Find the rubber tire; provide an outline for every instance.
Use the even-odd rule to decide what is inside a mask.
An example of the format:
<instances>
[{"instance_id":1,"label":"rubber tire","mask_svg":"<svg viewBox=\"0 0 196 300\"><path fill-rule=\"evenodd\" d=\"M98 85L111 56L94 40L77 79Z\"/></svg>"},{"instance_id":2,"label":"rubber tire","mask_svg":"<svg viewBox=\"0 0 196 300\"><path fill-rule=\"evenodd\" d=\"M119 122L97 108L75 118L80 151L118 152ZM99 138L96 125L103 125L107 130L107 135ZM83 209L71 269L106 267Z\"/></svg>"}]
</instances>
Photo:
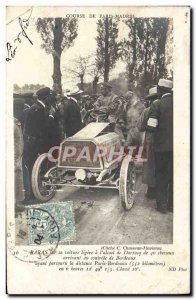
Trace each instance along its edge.
<instances>
[{"instance_id":1,"label":"rubber tire","mask_svg":"<svg viewBox=\"0 0 196 300\"><path fill-rule=\"evenodd\" d=\"M131 200L132 201L128 201L128 196L129 196L127 192L127 180L129 172L134 172L135 180L136 182L136 178L135 167L134 162L130 161L129 160L127 155L123 160L121 165L119 183L119 192L120 200L122 205L125 210L130 210L132 207L134 203L135 197L135 184L134 182L133 190L133 194Z\"/></svg>"},{"instance_id":2,"label":"rubber tire","mask_svg":"<svg viewBox=\"0 0 196 300\"><path fill-rule=\"evenodd\" d=\"M48 196L44 196L40 191L38 184L38 178L39 170L41 165L44 161L44 160L50 156L48 153L43 153L45 154L40 155L37 159L33 167L32 174L32 189L35 197L42 202L46 202L50 200L55 196L56 192L56 190L55 190L50 194Z\"/></svg>"}]
</instances>

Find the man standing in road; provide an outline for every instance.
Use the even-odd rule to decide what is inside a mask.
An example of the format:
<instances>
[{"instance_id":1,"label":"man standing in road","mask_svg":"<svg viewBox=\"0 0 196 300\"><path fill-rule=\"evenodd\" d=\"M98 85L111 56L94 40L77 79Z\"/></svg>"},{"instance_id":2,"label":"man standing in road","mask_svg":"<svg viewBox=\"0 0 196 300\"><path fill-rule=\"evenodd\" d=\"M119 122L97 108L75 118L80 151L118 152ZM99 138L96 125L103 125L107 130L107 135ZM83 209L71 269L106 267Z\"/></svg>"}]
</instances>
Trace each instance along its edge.
<instances>
[{"instance_id":1,"label":"man standing in road","mask_svg":"<svg viewBox=\"0 0 196 300\"><path fill-rule=\"evenodd\" d=\"M148 122L147 123L147 131L154 132L154 140L155 162L156 193L157 206L157 210L164 214L168 210L173 212L173 96L172 94L173 82L169 80L164 79L160 79L159 81L157 90L158 94L158 100L153 103L150 109Z\"/></svg>"},{"instance_id":2,"label":"man standing in road","mask_svg":"<svg viewBox=\"0 0 196 300\"><path fill-rule=\"evenodd\" d=\"M30 108L26 117L24 128L24 151L23 155L25 164L28 170L28 183L30 188L29 197L34 198L31 187L31 176L33 167L38 155L43 153L48 150L45 149L46 145L47 145L46 134L49 115L50 101L50 88L44 87L37 91L37 98L38 98L37 102L33 104ZM27 201L30 199L26 199Z\"/></svg>"},{"instance_id":3,"label":"man standing in road","mask_svg":"<svg viewBox=\"0 0 196 300\"><path fill-rule=\"evenodd\" d=\"M150 107L154 101L156 101L158 97L157 92L157 86L155 86L149 89L149 95L145 97L146 106L139 118L137 124L137 126L140 131L141 132L145 132L144 143L143 142L145 157L147 161L143 163L143 183L148 185L146 186L148 186L146 195L148 199L152 199L156 198L155 179L155 168L154 147L154 134L151 132L146 131L147 122L149 117Z\"/></svg>"},{"instance_id":4,"label":"man standing in road","mask_svg":"<svg viewBox=\"0 0 196 300\"><path fill-rule=\"evenodd\" d=\"M83 125L81 117L80 108L78 104L78 100L80 100L80 96L84 92L76 88L67 93L67 100L64 104L63 109L63 119L64 129L66 136L66 137L70 137L77 133L77 132L83 128Z\"/></svg>"}]
</instances>

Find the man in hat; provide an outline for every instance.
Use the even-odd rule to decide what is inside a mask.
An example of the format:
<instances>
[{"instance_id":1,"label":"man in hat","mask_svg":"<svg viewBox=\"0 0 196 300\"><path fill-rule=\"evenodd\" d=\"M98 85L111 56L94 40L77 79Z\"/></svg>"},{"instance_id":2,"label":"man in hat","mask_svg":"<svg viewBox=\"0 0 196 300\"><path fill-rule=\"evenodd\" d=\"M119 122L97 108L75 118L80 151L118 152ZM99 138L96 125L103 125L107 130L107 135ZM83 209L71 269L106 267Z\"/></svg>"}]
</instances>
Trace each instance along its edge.
<instances>
[{"instance_id":1,"label":"man in hat","mask_svg":"<svg viewBox=\"0 0 196 300\"><path fill-rule=\"evenodd\" d=\"M46 135L47 128L49 115L50 103L50 88L44 87L37 91L37 102L30 107L26 117L24 128L24 150L23 155L24 159L24 163L28 170L28 186L30 186L29 198L33 198L33 195L31 187L31 176L33 167L38 155L48 151L46 144L47 144ZM30 199L26 199L27 201Z\"/></svg>"},{"instance_id":2,"label":"man in hat","mask_svg":"<svg viewBox=\"0 0 196 300\"><path fill-rule=\"evenodd\" d=\"M148 185L146 196L150 199L156 198L155 181L155 168L154 147L154 134L151 132L146 131L147 123L149 117L150 107L153 102L157 100L158 96L157 91L157 86L156 86L149 89L149 93L148 95L145 99L146 107L143 111L138 121L137 126L140 132L145 132L145 136L143 145L144 149L145 157L147 160L143 165L143 183Z\"/></svg>"},{"instance_id":3,"label":"man in hat","mask_svg":"<svg viewBox=\"0 0 196 300\"><path fill-rule=\"evenodd\" d=\"M67 94L67 100L64 104L63 111L63 117L64 129L66 136L66 137L70 137L77 133L77 132L83 128L83 125L81 117L80 108L78 104L78 102L80 99L81 95L83 92L84 91L77 89L79 88L77 88L70 90Z\"/></svg>"},{"instance_id":4,"label":"man in hat","mask_svg":"<svg viewBox=\"0 0 196 300\"><path fill-rule=\"evenodd\" d=\"M154 132L154 140L155 162L156 191L157 209L162 213L166 213L169 209L169 211L173 211L173 97L172 92L173 84L172 80L160 79L158 83L158 96L159 100L155 101L150 108L149 117L147 124L147 131Z\"/></svg>"}]
</instances>

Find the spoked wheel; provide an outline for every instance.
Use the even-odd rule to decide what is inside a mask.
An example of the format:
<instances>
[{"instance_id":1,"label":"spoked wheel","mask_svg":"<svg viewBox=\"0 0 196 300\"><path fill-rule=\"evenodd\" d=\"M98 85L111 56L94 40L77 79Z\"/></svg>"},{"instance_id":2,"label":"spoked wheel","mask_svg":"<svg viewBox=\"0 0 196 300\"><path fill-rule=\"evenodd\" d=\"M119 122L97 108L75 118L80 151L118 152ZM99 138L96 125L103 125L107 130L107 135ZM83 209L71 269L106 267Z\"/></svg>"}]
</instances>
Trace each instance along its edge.
<instances>
[{"instance_id":1,"label":"spoked wheel","mask_svg":"<svg viewBox=\"0 0 196 300\"><path fill-rule=\"evenodd\" d=\"M135 191L136 175L134 162L130 161L128 156L127 156L123 159L120 171L119 190L120 200L122 205L125 210L130 210L132 207L134 203L135 195Z\"/></svg>"},{"instance_id":2,"label":"spoked wheel","mask_svg":"<svg viewBox=\"0 0 196 300\"><path fill-rule=\"evenodd\" d=\"M52 183L52 179L46 178L44 176L48 171L54 167L55 167L55 164L50 160L50 156L48 153L44 153L38 157L34 165L32 172L32 189L34 194L37 199L43 202L46 202L53 198L56 192L56 186L45 185L45 183L50 181L50 183Z\"/></svg>"}]
</instances>

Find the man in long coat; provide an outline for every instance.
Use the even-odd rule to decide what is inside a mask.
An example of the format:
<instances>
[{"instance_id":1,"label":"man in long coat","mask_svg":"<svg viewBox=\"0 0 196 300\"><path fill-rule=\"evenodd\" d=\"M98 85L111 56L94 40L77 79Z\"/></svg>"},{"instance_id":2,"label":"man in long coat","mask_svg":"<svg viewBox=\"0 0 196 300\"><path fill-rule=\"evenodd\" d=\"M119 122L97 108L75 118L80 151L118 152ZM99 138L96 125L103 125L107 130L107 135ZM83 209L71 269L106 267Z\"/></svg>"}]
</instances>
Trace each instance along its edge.
<instances>
[{"instance_id":1,"label":"man in long coat","mask_svg":"<svg viewBox=\"0 0 196 300\"><path fill-rule=\"evenodd\" d=\"M64 129L66 136L66 137L70 137L77 133L77 132L83 128L83 125L81 117L80 108L78 104L78 100L80 99L80 96L83 91L82 91L78 89L74 89L67 94L67 99L63 106L63 119Z\"/></svg>"},{"instance_id":2,"label":"man in long coat","mask_svg":"<svg viewBox=\"0 0 196 300\"><path fill-rule=\"evenodd\" d=\"M30 198L34 198L33 193L31 187L31 176L33 167L38 155L48 151L47 135L49 115L50 103L50 90L47 86L37 91L37 98L38 98L37 102L32 105L29 110L27 114L25 123L24 128L24 154L23 152L24 159L24 163L27 168L28 172L28 181L27 185L30 186ZM26 199L27 201L30 199Z\"/></svg>"},{"instance_id":3,"label":"man in long coat","mask_svg":"<svg viewBox=\"0 0 196 300\"><path fill-rule=\"evenodd\" d=\"M138 121L137 126L140 131L141 132L145 132L144 145L143 143L144 151L144 157L147 161L143 163L143 183L148 185L148 187L146 196L148 197L146 198L155 198L156 196L155 183L155 168L154 147L154 133L153 133L146 131L148 118L149 118L150 106L153 102L157 100L158 95L157 94L157 87L152 87L154 88L149 89L149 94L146 98L146 109L144 109Z\"/></svg>"},{"instance_id":4,"label":"man in long coat","mask_svg":"<svg viewBox=\"0 0 196 300\"><path fill-rule=\"evenodd\" d=\"M167 210L172 211L173 209L173 95L172 90L173 86L173 82L169 80L164 79L160 79L158 85L158 96L159 100L155 101L150 108L149 117L147 125L147 131L154 132L154 140L155 162L156 191L157 209L159 211L166 214Z\"/></svg>"}]
</instances>

